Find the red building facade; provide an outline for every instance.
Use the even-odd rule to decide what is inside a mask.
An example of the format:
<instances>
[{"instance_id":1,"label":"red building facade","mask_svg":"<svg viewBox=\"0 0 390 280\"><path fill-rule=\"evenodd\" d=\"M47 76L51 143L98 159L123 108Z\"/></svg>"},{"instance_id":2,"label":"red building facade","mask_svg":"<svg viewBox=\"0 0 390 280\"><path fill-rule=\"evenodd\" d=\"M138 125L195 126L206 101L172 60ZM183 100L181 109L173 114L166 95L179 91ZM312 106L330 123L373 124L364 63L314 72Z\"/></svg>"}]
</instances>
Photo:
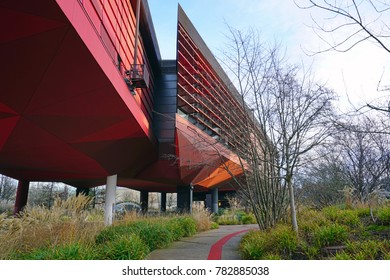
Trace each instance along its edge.
<instances>
[{"instance_id":1,"label":"red building facade","mask_svg":"<svg viewBox=\"0 0 390 280\"><path fill-rule=\"evenodd\" d=\"M243 172L237 156L234 152L243 140L239 130L234 130L245 120L245 110L236 91L192 24L179 6L178 16L177 61L165 61L161 59L147 1L103 0L7 0L0 3L0 23L3 28L0 32L0 57L5 66L0 69L0 172L20 181L15 212L19 211L27 201L28 181L61 181L79 188L88 188L104 184L108 177L115 175L115 185L141 190L144 198L148 191L163 192L178 192L179 208L189 208L193 193L205 194L214 189L214 201L217 190L230 190L226 183Z\"/></svg>"}]
</instances>

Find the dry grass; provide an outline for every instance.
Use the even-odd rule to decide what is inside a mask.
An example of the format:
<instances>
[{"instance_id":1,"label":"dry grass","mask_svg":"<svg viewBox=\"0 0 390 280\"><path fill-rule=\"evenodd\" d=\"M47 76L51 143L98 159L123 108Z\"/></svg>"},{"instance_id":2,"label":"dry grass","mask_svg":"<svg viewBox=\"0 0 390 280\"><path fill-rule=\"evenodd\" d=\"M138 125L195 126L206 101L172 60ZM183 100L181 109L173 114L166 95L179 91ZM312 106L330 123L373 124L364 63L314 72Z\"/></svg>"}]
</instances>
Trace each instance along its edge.
<instances>
[{"instance_id":1,"label":"dry grass","mask_svg":"<svg viewBox=\"0 0 390 280\"><path fill-rule=\"evenodd\" d=\"M27 253L35 249L47 246L54 246L68 244L74 242L78 242L84 244L92 244L96 235L104 226L104 221L102 213L92 211L87 209L91 200L84 196L79 196L70 198L64 201L57 200L51 210L43 207L26 208L18 218L12 217L0 216L0 248L3 248L0 252L0 259L8 259L19 254Z\"/></svg>"},{"instance_id":2,"label":"dry grass","mask_svg":"<svg viewBox=\"0 0 390 280\"><path fill-rule=\"evenodd\" d=\"M199 205L195 205L193 206L192 217L195 219L196 223L196 228L198 232L203 231L205 231L211 229L212 225L212 214L206 209L203 206Z\"/></svg>"},{"instance_id":3,"label":"dry grass","mask_svg":"<svg viewBox=\"0 0 390 280\"><path fill-rule=\"evenodd\" d=\"M58 255L67 258L79 257L88 259L96 257L96 237L105 228L103 212L89 208L91 199L84 196L77 196L64 201L57 200L52 208L39 207L27 208L17 217L10 217L5 214L0 215L0 259L39 258L54 258ZM192 215L180 215L176 214L159 216L159 215L146 216L131 212L127 213L115 221L114 225L120 226L139 225L143 223L148 227L171 223L171 230L176 229L186 236L196 232L210 229L212 225L211 214L205 209L201 207L194 207ZM151 234L162 235L147 230L142 234L146 237ZM78 250L79 254L73 255ZM153 240L153 236L147 239Z\"/></svg>"}]
</instances>

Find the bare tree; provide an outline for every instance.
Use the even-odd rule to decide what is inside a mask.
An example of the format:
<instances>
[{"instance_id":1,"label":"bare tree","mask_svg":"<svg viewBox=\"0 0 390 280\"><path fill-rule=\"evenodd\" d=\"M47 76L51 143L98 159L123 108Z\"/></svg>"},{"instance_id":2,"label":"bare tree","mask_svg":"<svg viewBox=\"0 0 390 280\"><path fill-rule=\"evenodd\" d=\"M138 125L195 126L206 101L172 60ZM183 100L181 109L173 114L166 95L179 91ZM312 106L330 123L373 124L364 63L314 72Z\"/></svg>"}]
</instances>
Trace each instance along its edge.
<instances>
[{"instance_id":1,"label":"bare tree","mask_svg":"<svg viewBox=\"0 0 390 280\"><path fill-rule=\"evenodd\" d=\"M339 161L345 173L349 180L354 192L353 194L356 199L365 204L372 193L376 192L380 189L386 189L385 182L388 182L388 171L390 167L390 140L387 134L377 133L370 133L374 124L364 119L357 123L349 123L350 129L343 128L335 136L335 146L339 146L340 159Z\"/></svg>"},{"instance_id":2,"label":"bare tree","mask_svg":"<svg viewBox=\"0 0 390 280\"><path fill-rule=\"evenodd\" d=\"M325 207L338 204L343 203L344 199L343 190L347 187L351 185L347 175L345 173L339 157L340 155L337 149L330 149L328 146L326 149L322 149L319 153L320 158L310 163L300 170L297 180L298 185L300 186L297 192L298 200L306 206L313 207L317 209L321 209Z\"/></svg>"},{"instance_id":3,"label":"bare tree","mask_svg":"<svg viewBox=\"0 0 390 280\"><path fill-rule=\"evenodd\" d=\"M0 175L0 202L3 201L4 201L7 203L15 198L16 188L16 184L15 180L12 179L3 175Z\"/></svg>"},{"instance_id":4,"label":"bare tree","mask_svg":"<svg viewBox=\"0 0 390 280\"><path fill-rule=\"evenodd\" d=\"M249 158L251 169L251 174L246 174L250 185L248 193L254 209L265 202L264 197L270 198L271 212L284 207L285 197L284 191L288 190L291 215L293 229L298 233L298 225L296 217L294 189L294 180L298 167L304 163L304 156L308 155L311 150L322 143L329 135L330 128L329 115L332 111L331 102L333 98L333 92L324 86L314 82L311 76L298 67L282 66L287 64L280 58L278 46L267 48L262 44L258 34L253 29L245 33L230 27L231 47L225 54L224 64L235 78L244 107L246 102L251 106L253 114L252 119L258 124L251 127L246 127L249 137L248 146L244 151L251 153L242 156L245 160ZM271 194L279 194L275 197Z\"/></svg>"},{"instance_id":5,"label":"bare tree","mask_svg":"<svg viewBox=\"0 0 390 280\"><path fill-rule=\"evenodd\" d=\"M319 12L311 16L313 23L312 27L315 33L326 46L322 49L312 52L315 54L330 51L346 52L358 45L364 42L373 43L386 52L390 54L390 28L389 24L390 8L390 2L381 0L354 0L350 1L336 0L331 1L327 0L295 0L296 4L301 8ZM368 109L383 113L387 115L387 122L390 111L390 102L378 103L375 101L370 101L364 106ZM383 83L383 75L379 78L377 90L388 92L390 89L389 85Z\"/></svg>"},{"instance_id":6,"label":"bare tree","mask_svg":"<svg viewBox=\"0 0 390 280\"><path fill-rule=\"evenodd\" d=\"M313 24L313 29L318 36L328 47L321 50L319 52L329 51L331 50L343 52L348 51L357 45L365 41L373 42L390 54L390 43L389 39L390 33L390 28L386 16L390 10L390 2L379 0L355 0L349 1L335 0L331 1L327 0L297 0L296 2L299 7L305 9L319 10L324 13L324 21L312 16Z\"/></svg>"}]
</instances>

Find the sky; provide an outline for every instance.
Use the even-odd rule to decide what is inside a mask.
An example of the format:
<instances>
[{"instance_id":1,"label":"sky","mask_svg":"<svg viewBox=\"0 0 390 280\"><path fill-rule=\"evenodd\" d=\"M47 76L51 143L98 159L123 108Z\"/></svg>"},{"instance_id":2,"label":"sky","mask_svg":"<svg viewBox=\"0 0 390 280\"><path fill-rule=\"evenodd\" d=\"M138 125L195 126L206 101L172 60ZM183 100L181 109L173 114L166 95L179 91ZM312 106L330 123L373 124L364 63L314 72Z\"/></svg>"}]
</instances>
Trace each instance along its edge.
<instances>
[{"instance_id":1,"label":"sky","mask_svg":"<svg viewBox=\"0 0 390 280\"><path fill-rule=\"evenodd\" d=\"M228 32L226 23L237 29L255 28L260 31L263 41L271 43L276 41L281 43L286 52L286 56L291 64L303 64L307 67L312 67L315 78L334 90L339 96L340 107L349 108L349 99L356 108L371 100L384 98L386 94L377 90L378 82L383 74L384 80L390 80L390 56L386 52L370 42L360 44L350 51L342 53L331 51L311 56L307 56L307 51L314 52L324 47L321 40L312 29L313 23L311 15L320 20L325 16L314 10L306 10L298 8L293 0L156 0L148 0L149 6L154 24L161 53L163 59L175 59L176 44L177 5L180 4L212 52L218 57L227 43L226 36ZM301 2L305 0L296 0ZM388 16L390 21L390 12Z\"/></svg>"}]
</instances>

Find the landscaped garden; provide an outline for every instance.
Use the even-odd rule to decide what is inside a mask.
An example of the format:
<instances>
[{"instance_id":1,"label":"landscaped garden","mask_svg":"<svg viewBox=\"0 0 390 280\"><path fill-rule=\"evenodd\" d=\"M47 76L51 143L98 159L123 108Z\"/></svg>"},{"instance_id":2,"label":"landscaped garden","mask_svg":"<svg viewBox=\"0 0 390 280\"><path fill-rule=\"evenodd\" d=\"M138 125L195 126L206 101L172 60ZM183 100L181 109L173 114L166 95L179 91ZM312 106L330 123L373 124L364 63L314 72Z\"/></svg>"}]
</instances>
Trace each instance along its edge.
<instances>
[{"instance_id":1,"label":"landscaped garden","mask_svg":"<svg viewBox=\"0 0 390 280\"><path fill-rule=\"evenodd\" d=\"M279 223L275 228L265 231L251 231L242 239L240 251L244 259L267 259L271 260L280 259L288 260L293 259L313 259L322 260L326 259L337 260L390 260L390 205L388 204L378 208L371 213L369 207L360 207L348 209L341 206L332 206L319 210L304 209L300 211L298 215L299 227L299 234L297 235L289 224L285 223Z\"/></svg>"},{"instance_id":2,"label":"landscaped garden","mask_svg":"<svg viewBox=\"0 0 390 280\"><path fill-rule=\"evenodd\" d=\"M198 209L191 215L173 215L150 217L139 215L134 212L126 214L115 222L113 226L104 227L103 212L89 208L90 198L79 196L64 201L58 200L50 210L44 207L27 208L18 218L0 215L0 259L54 260L108 260L143 259L153 250L169 246L171 243L184 237L191 236L197 232L210 229L213 225L210 215L206 210Z\"/></svg>"}]
</instances>

